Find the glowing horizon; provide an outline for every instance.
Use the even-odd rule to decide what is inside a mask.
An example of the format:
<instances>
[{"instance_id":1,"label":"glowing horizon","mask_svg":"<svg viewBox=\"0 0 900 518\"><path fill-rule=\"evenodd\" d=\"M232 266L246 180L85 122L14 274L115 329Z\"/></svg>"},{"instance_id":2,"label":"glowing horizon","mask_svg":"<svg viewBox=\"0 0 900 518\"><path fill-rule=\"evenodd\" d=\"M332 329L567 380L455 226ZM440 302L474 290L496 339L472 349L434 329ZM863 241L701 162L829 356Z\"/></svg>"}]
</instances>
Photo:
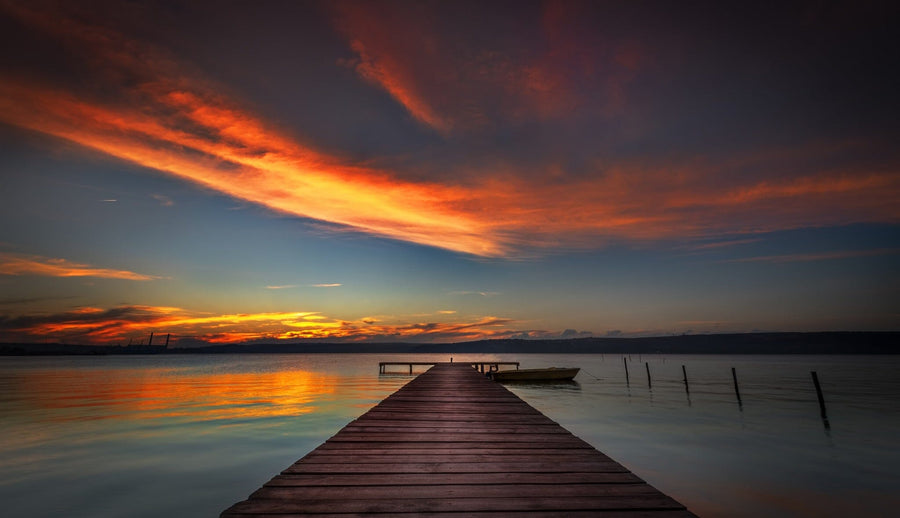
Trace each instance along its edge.
<instances>
[{"instance_id":1,"label":"glowing horizon","mask_svg":"<svg viewBox=\"0 0 900 518\"><path fill-rule=\"evenodd\" d=\"M472 321L446 321L446 317L455 313L440 311L435 313L432 320L409 323L391 323L369 318L352 321L334 319L316 312L292 312L245 314L206 314L173 307L122 306L108 309L85 307L59 314L42 315L3 323L5 333L20 337L41 337L46 340L75 339L84 344L122 344L135 338L141 338L152 332L174 336L173 347L181 340L199 341L211 344L232 343L252 341L278 341L296 339L322 339L338 341L362 341L375 338L401 341L420 340L454 341L506 337L514 333L510 327L511 320L492 317L482 317Z\"/></svg>"}]
</instances>

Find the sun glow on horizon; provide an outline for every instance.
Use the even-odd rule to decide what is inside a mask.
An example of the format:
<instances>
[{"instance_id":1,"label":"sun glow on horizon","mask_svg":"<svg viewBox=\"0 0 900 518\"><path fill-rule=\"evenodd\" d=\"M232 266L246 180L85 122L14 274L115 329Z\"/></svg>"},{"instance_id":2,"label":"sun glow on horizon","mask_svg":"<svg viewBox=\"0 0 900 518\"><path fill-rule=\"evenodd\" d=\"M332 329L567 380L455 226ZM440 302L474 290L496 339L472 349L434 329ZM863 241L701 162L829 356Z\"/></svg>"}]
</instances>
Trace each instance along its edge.
<instances>
[{"instance_id":1,"label":"sun glow on horizon","mask_svg":"<svg viewBox=\"0 0 900 518\"><path fill-rule=\"evenodd\" d=\"M3 331L21 339L54 339L89 344L123 344L131 338L151 332L167 333L175 337L174 345L181 339L217 344L267 340L330 339L338 341L392 340L459 341L512 335L511 320L489 316L448 322L424 322L406 323L404 319L387 322L366 318L359 320L334 319L318 312L292 312L213 314L193 312L178 308L145 306L122 306L110 309L90 307L79 308L63 313L39 315L0 322Z\"/></svg>"}]
</instances>

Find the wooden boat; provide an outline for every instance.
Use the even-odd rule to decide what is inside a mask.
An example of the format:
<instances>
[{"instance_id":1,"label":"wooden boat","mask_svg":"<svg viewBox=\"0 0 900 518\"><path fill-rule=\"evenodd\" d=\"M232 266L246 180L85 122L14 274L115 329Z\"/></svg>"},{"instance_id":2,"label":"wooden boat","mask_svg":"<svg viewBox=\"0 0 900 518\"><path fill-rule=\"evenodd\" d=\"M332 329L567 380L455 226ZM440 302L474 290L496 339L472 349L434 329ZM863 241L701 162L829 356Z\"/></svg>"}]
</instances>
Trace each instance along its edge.
<instances>
[{"instance_id":1,"label":"wooden boat","mask_svg":"<svg viewBox=\"0 0 900 518\"><path fill-rule=\"evenodd\" d=\"M563 368L551 367L549 368L527 369L496 371L491 373L491 377L496 381L567 381L572 380L578 373L580 368Z\"/></svg>"}]
</instances>

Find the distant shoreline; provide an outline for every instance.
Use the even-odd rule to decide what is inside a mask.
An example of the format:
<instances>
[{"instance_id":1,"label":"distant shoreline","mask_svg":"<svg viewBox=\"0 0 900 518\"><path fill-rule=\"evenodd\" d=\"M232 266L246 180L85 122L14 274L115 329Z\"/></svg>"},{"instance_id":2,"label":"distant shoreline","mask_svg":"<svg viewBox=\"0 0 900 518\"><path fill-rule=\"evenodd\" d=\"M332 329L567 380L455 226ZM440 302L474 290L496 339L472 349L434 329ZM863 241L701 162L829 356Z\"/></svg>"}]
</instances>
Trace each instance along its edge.
<instances>
[{"instance_id":1,"label":"distant shoreline","mask_svg":"<svg viewBox=\"0 0 900 518\"><path fill-rule=\"evenodd\" d=\"M605 337L542 340L500 339L453 343L380 343L376 342L348 343L311 341L307 342L280 342L249 344L229 344L187 347L167 347L159 345L105 346L50 343L0 343L0 356L123 355L204 354L338 353L427 354L441 353L472 354L706 354L900 354L900 332L781 332L774 333L706 334L631 338Z\"/></svg>"}]
</instances>

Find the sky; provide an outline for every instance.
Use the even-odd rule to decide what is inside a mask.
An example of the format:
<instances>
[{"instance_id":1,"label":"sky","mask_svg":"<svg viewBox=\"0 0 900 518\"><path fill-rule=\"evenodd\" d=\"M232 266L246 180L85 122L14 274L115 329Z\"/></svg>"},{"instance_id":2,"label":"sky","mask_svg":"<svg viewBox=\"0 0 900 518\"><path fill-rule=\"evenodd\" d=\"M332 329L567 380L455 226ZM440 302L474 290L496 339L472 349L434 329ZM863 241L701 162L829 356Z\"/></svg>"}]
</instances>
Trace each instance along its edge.
<instances>
[{"instance_id":1,"label":"sky","mask_svg":"<svg viewBox=\"0 0 900 518\"><path fill-rule=\"evenodd\" d=\"M174 346L283 341L453 342L493 338L550 338L770 331L900 331L900 49L892 33L899 11L893 2L472 2L0 1L0 342L145 343L149 334L171 334Z\"/></svg>"}]
</instances>

